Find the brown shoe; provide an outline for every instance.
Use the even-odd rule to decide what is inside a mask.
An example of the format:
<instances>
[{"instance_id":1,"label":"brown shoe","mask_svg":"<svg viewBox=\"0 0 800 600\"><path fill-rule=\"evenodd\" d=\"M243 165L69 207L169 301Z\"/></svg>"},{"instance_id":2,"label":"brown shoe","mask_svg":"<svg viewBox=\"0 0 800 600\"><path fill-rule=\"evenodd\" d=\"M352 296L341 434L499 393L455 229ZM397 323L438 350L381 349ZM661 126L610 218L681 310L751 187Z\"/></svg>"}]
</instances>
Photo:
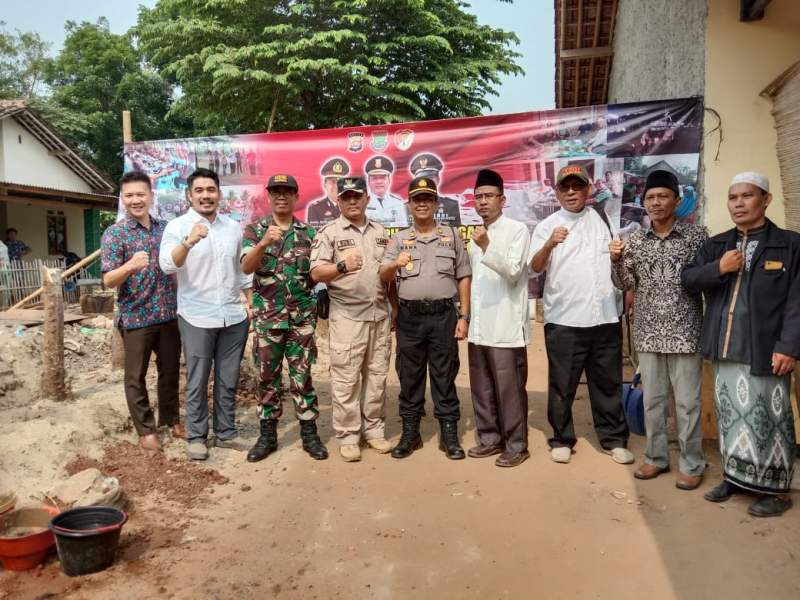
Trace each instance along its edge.
<instances>
[{"instance_id":1,"label":"brown shoe","mask_svg":"<svg viewBox=\"0 0 800 600\"><path fill-rule=\"evenodd\" d=\"M648 480L656 478L661 474L669 471L669 467L662 468L652 464L645 463L638 469L634 473L634 477L641 480Z\"/></svg>"},{"instance_id":2,"label":"brown shoe","mask_svg":"<svg viewBox=\"0 0 800 600\"><path fill-rule=\"evenodd\" d=\"M170 427L170 431L173 438L185 439L186 435L186 432L184 428L180 423L176 423Z\"/></svg>"},{"instance_id":3,"label":"brown shoe","mask_svg":"<svg viewBox=\"0 0 800 600\"><path fill-rule=\"evenodd\" d=\"M140 436L139 440L139 444L141 448L147 451L152 452L157 452L161 450L161 445L158 438L157 434L147 434L149 435Z\"/></svg>"},{"instance_id":4,"label":"brown shoe","mask_svg":"<svg viewBox=\"0 0 800 600\"><path fill-rule=\"evenodd\" d=\"M515 467L521 464L530 457L530 453L527 451L517 453L503 452L499 458L495 461L496 466L501 467Z\"/></svg>"},{"instance_id":5,"label":"brown shoe","mask_svg":"<svg viewBox=\"0 0 800 600\"><path fill-rule=\"evenodd\" d=\"M498 447L492 447L479 445L469 449L467 453L469 457L474 458L485 458L502 452L502 449Z\"/></svg>"},{"instance_id":6,"label":"brown shoe","mask_svg":"<svg viewBox=\"0 0 800 600\"><path fill-rule=\"evenodd\" d=\"M702 474L697 476L693 476L687 475L679 471L678 475L676 479L676 486L678 489L690 491L696 489L701 483L703 478Z\"/></svg>"}]
</instances>

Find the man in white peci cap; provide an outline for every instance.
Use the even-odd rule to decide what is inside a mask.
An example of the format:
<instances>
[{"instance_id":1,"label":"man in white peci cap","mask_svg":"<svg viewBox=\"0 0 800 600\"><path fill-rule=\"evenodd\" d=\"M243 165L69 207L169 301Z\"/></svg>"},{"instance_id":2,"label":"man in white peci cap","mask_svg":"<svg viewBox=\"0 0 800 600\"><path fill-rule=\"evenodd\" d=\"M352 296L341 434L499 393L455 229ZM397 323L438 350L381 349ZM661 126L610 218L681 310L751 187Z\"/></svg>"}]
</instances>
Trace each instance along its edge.
<instances>
[{"instance_id":1,"label":"man in white peci cap","mask_svg":"<svg viewBox=\"0 0 800 600\"><path fill-rule=\"evenodd\" d=\"M709 502L724 502L735 494L750 492L759 495L747 512L756 517L779 516L793 505L788 495L794 472L796 445L790 391L790 377L796 361L800 356L800 234L779 228L765 216L772 197L767 176L755 172L742 172L734 177L729 188L727 206L735 227L709 239L700 249L694 262L682 271L682 282L689 291L702 291L705 297L706 311L701 340L702 355L713 363L715 371L715 401L718 420L723 481L704 495Z\"/></svg>"}]
</instances>

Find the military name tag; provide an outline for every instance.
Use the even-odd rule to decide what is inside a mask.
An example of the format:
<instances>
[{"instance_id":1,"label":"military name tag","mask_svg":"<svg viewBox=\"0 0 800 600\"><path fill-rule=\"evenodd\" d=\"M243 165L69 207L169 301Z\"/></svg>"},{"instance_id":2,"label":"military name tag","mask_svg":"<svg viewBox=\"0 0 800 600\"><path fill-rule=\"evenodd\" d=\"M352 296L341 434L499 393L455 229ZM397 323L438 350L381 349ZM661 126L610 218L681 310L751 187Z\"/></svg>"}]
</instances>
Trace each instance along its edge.
<instances>
[{"instance_id":1,"label":"military name tag","mask_svg":"<svg viewBox=\"0 0 800 600\"><path fill-rule=\"evenodd\" d=\"M764 264L764 270L779 270L783 268L783 261L775 261L767 260Z\"/></svg>"}]
</instances>

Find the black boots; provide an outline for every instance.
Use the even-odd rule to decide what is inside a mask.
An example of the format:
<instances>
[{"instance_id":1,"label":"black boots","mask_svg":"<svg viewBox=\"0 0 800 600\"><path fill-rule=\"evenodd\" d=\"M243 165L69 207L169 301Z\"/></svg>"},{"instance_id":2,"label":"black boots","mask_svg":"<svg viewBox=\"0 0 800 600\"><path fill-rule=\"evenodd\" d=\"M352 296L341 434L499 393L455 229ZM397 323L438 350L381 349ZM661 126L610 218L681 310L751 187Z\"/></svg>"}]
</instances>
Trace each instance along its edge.
<instances>
[{"instance_id":1,"label":"black boots","mask_svg":"<svg viewBox=\"0 0 800 600\"><path fill-rule=\"evenodd\" d=\"M257 462L265 458L277 449L277 421L273 420L268 420L262 419L260 422L260 434L254 446L250 450L247 455L247 462Z\"/></svg>"},{"instance_id":2,"label":"black boots","mask_svg":"<svg viewBox=\"0 0 800 600\"><path fill-rule=\"evenodd\" d=\"M464 459L465 455L464 451L459 442L458 434L457 421L447 420L440 420L441 431L439 449L443 451L449 459L456 460Z\"/></svg>"},{"instance_id":3,"label":"black boots","mask_svg":"<svg viewBox=\"0 0 800 600\"><path fill-rule=\"evenodd\" d=\"M402 428L402 433L399 443L390 451L393 458L404 458L409 456L416 450L422 448L422 441L419 430L420 421L420 417L403 417Z\"/></svg>"},{"instance_id":4,"label":"black boots","mask_svg":"<svg viewBox=\"0 0 800 600\"><path fill-rule=\"evenodd\" d=\"M277 420L262 420L260 422L260 435L256 442L247 455L247 462L256 462L264 459L277 449ZM315 421L300 421L300 434L303 448L311 457L317 460L323 460L328 458L328 453L326 448L322 443L318 435Z\"/></svg>"},{"instance_id":5,"label":"black boots","mask_svg":"<svg viewBox=\"0 0 800 600\"><path fill-rule=\"evenodd\" d=\"M300 421L302 447L310 456L316 460L323 460L328 458L328 451L319 438L315 421Z\"/></svg>"}]
</instances>

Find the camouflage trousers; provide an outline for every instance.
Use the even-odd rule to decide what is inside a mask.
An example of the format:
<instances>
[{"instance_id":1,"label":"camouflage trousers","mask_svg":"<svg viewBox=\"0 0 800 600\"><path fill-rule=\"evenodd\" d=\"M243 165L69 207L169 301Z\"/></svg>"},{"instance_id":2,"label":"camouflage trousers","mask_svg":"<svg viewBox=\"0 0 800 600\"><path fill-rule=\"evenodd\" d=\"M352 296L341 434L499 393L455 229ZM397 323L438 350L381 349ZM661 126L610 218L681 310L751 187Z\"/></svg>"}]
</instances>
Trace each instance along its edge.
<instances>
[{"instance_id":1,"label":"camouflage trousers","mask_svg":"<svg viewBox=\"0 0 800 600\"><path fill-rule=\"evenodd\" d=\"M299 420L315 420L318 415L317 395L313 387L311 376L311 365L316 361L317 351L314 334L316 322L310 319L293 325L288 329L277 329L261 328L257 321L255 327L256 334L253 348L255 364L260 373L259 390L260 418L267 420L278 420L282 415L282 374L283 358L288 362L289 388L294 402L296 415Z\"/></svg>"}]
</instances>

